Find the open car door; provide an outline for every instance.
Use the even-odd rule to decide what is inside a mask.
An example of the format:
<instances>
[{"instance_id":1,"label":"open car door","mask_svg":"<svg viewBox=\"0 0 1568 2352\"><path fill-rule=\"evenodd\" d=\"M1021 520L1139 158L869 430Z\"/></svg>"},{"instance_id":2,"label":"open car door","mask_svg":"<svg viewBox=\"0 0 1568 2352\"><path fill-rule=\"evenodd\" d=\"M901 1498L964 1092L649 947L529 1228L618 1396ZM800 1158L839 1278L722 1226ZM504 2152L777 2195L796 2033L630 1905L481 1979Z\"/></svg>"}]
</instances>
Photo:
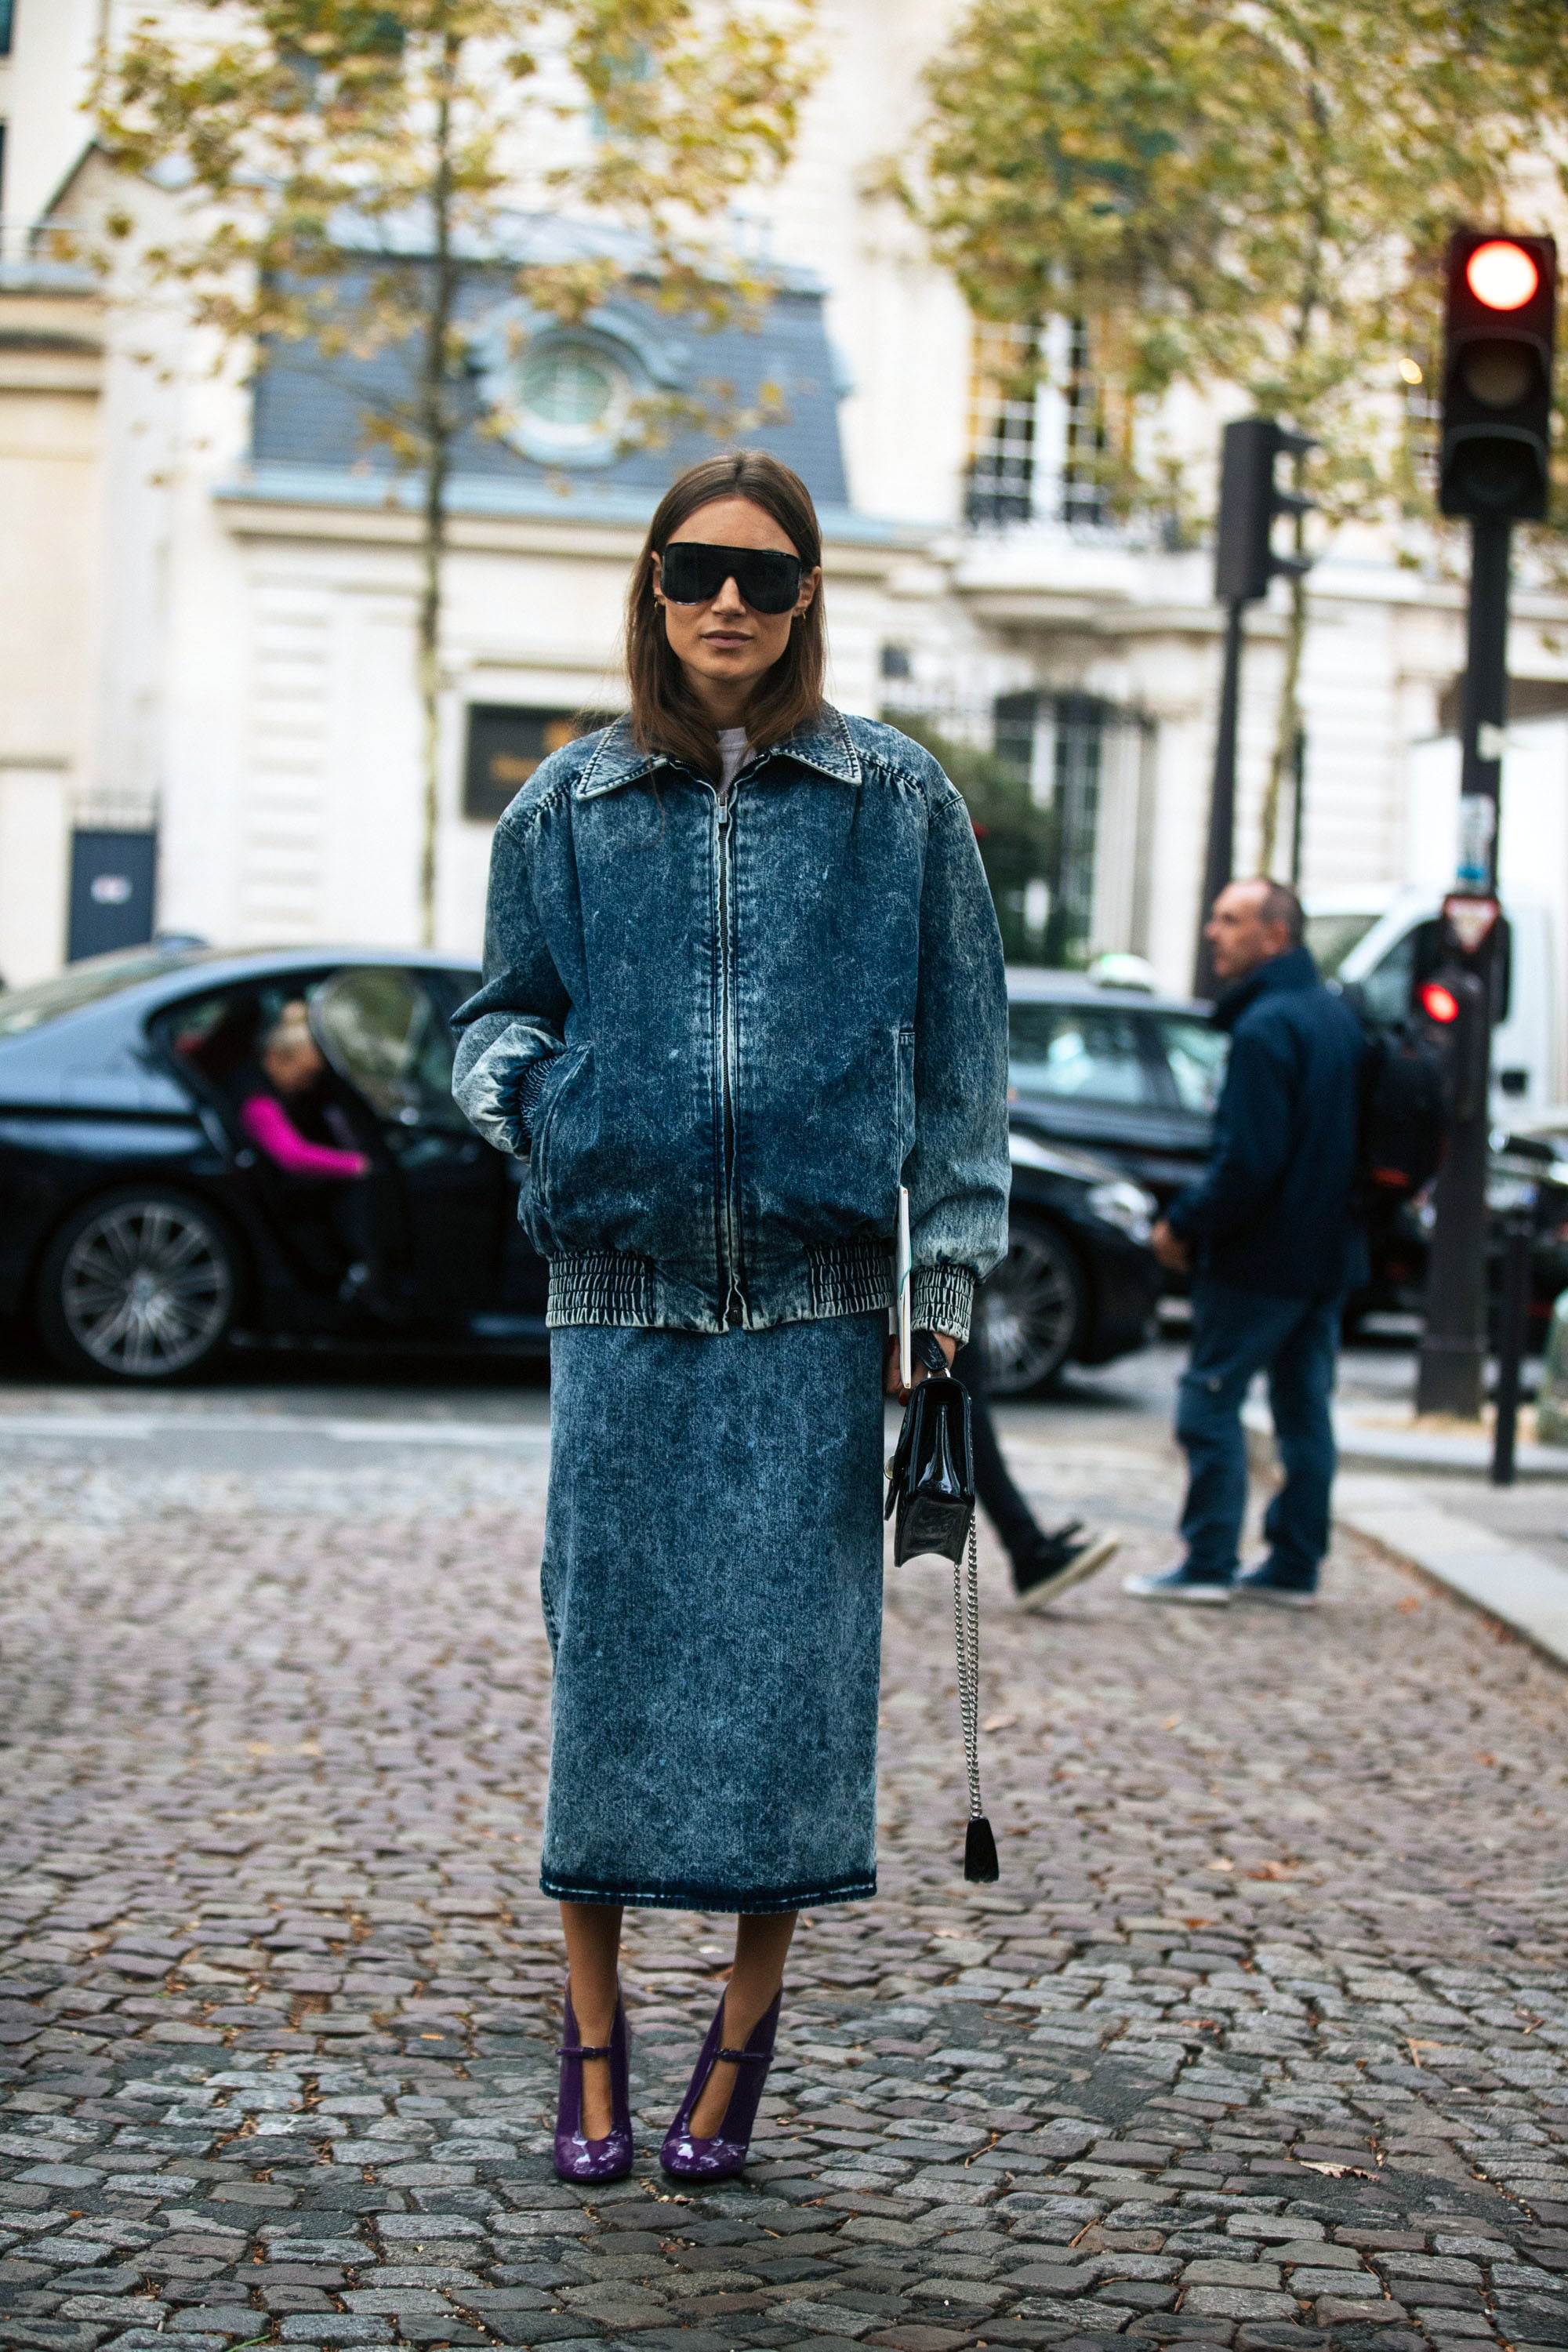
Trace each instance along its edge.
<instances>
[{"instance_id":1,"label":"open car door","mask_svg":"<svg viewBox=\"0 0 1568 2352\"><path fill-rule=\"evenodd\" d=\"M378 1141L376 1179L395 1188L389 1221L402 1284L418 1322L436 1326L470 1325L500 1306L507 1233L515 1202L501 1160L478 1139L451 1098L452 1040L443 1009L422 973L395 964L343 967L310 991L310 1029L332 1071L356 1096L374 1122Z\"/></svg>"}]
</instances>

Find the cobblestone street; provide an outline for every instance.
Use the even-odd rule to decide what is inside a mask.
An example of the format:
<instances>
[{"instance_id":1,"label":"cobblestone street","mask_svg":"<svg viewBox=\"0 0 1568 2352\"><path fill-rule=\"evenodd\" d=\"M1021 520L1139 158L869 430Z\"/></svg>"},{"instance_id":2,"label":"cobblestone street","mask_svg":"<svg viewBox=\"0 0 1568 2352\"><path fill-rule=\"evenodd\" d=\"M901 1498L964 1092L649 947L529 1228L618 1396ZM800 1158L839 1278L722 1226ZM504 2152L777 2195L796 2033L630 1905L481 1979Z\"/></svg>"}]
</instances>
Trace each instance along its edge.
<instances>
[{"instance_id":1,"label":"cobblestone street","mask_svg":"<svg viewBox=\"0 0 1568 2352\"><path fill-rule=\"evenodd\" d=\"M1043 1497L1117 1521L1129 1538L1114 1569L1044 1619L1013 1612L995 1549L984 1551L984 1772L1004 1863L996 1888L965 1888L950 1583L932 1564L889 1575L881 1900L803 1921L756 2158L743 2185L672 2196L655 2153L721 1984L728 1922L630 1914L627 1977L640 2152L633 2180L591 2195L556 2184L548 2160L561 1967L554 1916L534 1890L549 1690L535 1582L547 1450L539 1414L463 1418L441 1431L240 1432L191 1400L166 1402L167 1424L72 1434L66 1418L110 1409L62 1395L1 1446L5 1981L0 1984L0 2344L55 2352L395 2344L679 2347L1222 2345L1247 2352L1415 2352L1421 2344L1568 2347L1568 2125L1563 1676L1521 1643L1365 1549L1341 1548L1318 1616L1142 1609L1120 1594L1121 1572L1166 1559L1177 1465L1152 1417L1068 1409L1008 1416L1016 1463Z\"/></svg>"}]
</instances>

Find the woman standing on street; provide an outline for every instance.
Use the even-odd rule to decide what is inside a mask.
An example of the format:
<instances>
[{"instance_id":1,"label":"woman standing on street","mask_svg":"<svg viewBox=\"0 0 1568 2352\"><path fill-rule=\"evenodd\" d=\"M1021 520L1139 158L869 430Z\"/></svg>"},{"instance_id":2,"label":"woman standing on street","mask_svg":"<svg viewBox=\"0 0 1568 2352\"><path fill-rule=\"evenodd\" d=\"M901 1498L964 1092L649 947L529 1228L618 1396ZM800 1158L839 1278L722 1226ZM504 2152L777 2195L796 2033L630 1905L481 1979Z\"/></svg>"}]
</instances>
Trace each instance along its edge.
<instances>
[{"instance_id":1,"label":"woman standing on street","mask_svg":"<svg viewBox=\"0 0 1568 2352\"><path fill-rule=\"evenodd\" d=\"M481 1134L529 1161L520 1213L550 1272L552 1452L541 1589L556 1670L542 1886L561 1901L569 1969L555 2165L565 2179L618 2179L633 2161L617 1958L623 1905L739 1914L734 1968L661 2159L679 2177L716 2179L741 2169L773 2045L796 1911L873 1895L881 1583L882 1385L898 1385L886 1333L899 1184L911 1192L912 1318L952 1352L967 1333L974 1284L1003 1255L1008 1184L1005 987L998 932L964 803L928 753L892 730L826 705L819 528L805 485L770 456L744 451L693 466L662 499L630 581L627 625L630 716L548 757L500 819L492 856L484 986L458 1014L457 1098Z\"/></svg>"}]
</instances>

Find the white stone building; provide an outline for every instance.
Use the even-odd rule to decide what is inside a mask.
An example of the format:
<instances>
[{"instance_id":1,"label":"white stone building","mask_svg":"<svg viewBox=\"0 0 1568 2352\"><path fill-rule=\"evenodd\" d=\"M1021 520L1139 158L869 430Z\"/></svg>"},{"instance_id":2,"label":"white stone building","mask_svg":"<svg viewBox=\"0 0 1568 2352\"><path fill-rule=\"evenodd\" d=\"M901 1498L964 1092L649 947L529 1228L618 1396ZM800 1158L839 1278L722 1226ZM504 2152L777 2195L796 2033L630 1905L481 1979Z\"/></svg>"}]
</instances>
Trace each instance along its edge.
<instances>
[{"instance_id":1,"label":"white stone building","mask_svg":"<svg viewBox=\"0 0 1568 2352\"><path fill-rule=\"evenodd\" d=\"M164 309L127 318L50 255L37 226L96 201L85 98L96 40L134 12L128 0L13 0L0 89L5 132L0 304L0 972L15 982L153 925L227 941L409 941L416 936L419 795L413 646L415 527L353 447L346 396L314 395L299 370L265 373L254 395ZM1206 553L1163 554L1103 527L1072 465L1087 397L1065 341L1053 380L1026 414L995 395L994 353L898 213L862 194L869 165L905 143L920 111L919 68L955 12L955 0L826 0L821 28L828 62L786 180L757 194L745 230L780 268L781 298L753 352L731 350L733 370L779 366L793 387L790 423L762 437L802 467L824 508L835 699L854 711L917 709L1027 764L1037 793L1059 796L1073 854L1059 881L1073 950L1136 949L1174 986L1189 974L1206 814L1220 638ZM563 388L596 371L607 404L669 360L614 328L538 352L520 439L474 444L455 486L446 631L438 940L468 951L477 940L496 798L574 711L616 705L615 646L624 577L670 456L605 463L605 445L563 426ZM1461 595L1347 534L1312 573L1302 876L1310 892L1373 889L1405 877L1409 751L1447 725L1462 647ZM1282 623L1267 606L1252 614L1243 719L1237 868L1255 863ZM1568 604L1521 598L1511 656L1527 709L1568 707ZM1189 403L1175 422L1211 447L1217 420Z\"/></svg>"}]
</instances>

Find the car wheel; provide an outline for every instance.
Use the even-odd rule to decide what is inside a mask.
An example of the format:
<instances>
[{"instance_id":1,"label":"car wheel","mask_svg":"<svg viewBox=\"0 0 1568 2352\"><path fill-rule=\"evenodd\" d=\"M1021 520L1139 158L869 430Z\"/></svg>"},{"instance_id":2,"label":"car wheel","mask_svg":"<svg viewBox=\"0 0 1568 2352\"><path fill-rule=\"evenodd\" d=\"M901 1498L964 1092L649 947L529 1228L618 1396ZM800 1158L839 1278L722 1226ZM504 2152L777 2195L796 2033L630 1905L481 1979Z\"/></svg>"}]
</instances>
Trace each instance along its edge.
<instances>
[{"instance_id":1,"label":"car wheel","mask_svg":"<svg viewBox=\"0 0 1568 2352\"><path fill-rule=\"evenodd\" d=\"M216 1213L187 1195L149 1188L127 1189L89 1203L68 1220L49 1246L41 1269L37 1300L39 1332L55 1360L69 1373L142 1383L180 1379L205 1364L221 1346L232 1323L239 1286L235 1245Z\"/></svg>"},{"instance_id":2,"label":"car wheel","mask_svg":"<svg viewBox=\"0 0 1568 2352\"><path fill-rule=\"evenodd\" d=\"M1083 1279L1071 1247L1058 1231L1044 1223L1016 1217L1011 1222L1006 1255L981 1286L976 1300L976 1338L989 1392L994 1396L1020 1395L1051 1382L1078 1348L1084 1328L1086 1307Z\"/></svg>"}]
</instances>

